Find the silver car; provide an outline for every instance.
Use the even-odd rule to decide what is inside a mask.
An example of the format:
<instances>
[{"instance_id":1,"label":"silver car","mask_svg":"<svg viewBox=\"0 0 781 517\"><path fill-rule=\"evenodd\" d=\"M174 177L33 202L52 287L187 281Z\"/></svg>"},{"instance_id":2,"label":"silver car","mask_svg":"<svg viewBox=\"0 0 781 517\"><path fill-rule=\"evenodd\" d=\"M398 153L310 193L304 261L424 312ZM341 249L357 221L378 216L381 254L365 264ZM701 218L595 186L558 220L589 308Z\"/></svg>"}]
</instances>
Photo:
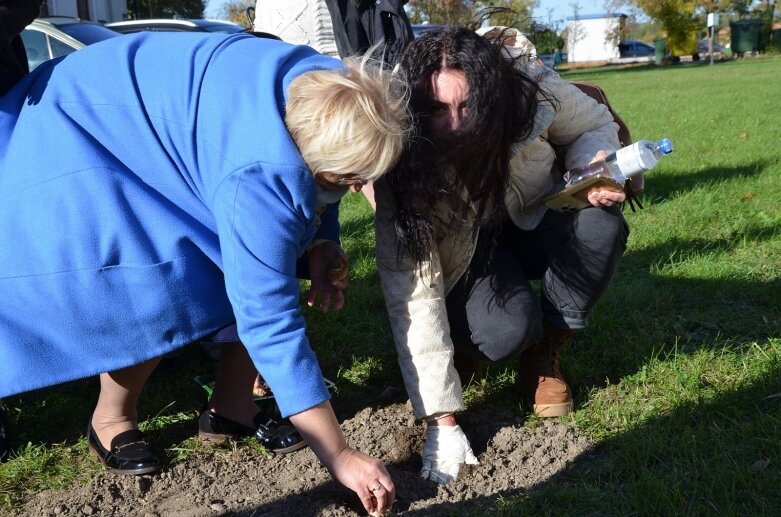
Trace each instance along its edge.
<instances>
[{"instance_id":1,"label":"silver car","mask_svg":"<svg viewBox=\"0 0 781 517\"><path fill-rule=\"evenodd\" d=\"M231 34L246 30L244 26L231 22L222 20L200 19L148 19L144 20L134 20L110 23L106 24L106 27L118 32L125 34L145 31L168 32L209 32Z\"/></svg>"},{"instance_id":2,"label":"silver car","mask_svg":"<svg viewBox=\"0 0 781 517\"><path fill-rule=\"evenodd\" d=\"M121 35L107 28L100 24L69 17L43 17L35 20L22 31L21 35L27 55L30 70L34 69L44 61L69 54L90 44Z\"/></svg>"}]
</instances>

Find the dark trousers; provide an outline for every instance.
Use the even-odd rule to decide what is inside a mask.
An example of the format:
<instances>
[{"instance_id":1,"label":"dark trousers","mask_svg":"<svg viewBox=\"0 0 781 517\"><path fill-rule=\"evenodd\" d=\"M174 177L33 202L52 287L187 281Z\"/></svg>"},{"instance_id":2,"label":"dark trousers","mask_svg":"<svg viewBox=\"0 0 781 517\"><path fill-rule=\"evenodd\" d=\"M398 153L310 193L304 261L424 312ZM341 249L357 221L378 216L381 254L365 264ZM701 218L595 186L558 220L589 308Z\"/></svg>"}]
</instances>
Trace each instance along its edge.
<instances>
[{"instance_id":1,"label":"dark trousers","mask_svg":"<svg viewBox=\"0 0 781 517\"><path fill-rule=\"evenodd\" d=\"M477 254L470 265L470 273L464 275L447 296L446 303L452 338L456 352L476 359L498 361L514 357L541 339L543 320L561 328L580 329L586 326L589 313L607 288L625 251L629 230L620 210L616 206L608 208L588 208L567 214L549 210L536 229L529 231L520 230L511 222L504 224L491 260L487 261ZM540 296L535 291L530 280L540 280Z\"/></svg>"}]
</instances>

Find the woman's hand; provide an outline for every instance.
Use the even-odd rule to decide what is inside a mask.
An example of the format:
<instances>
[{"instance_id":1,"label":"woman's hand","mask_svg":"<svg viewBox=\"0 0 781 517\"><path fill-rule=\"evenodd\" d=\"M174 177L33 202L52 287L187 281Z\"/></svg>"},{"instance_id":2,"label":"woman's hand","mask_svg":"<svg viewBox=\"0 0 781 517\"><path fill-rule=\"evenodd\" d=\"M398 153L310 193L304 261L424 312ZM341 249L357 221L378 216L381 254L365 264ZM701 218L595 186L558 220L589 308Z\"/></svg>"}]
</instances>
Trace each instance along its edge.
<instances>
[{"instance_id":1,"label":"woman's hand","mask_svg":"<svg viewBox=\"0 0 781 517\"><path fill-rule=\"evenodd\" d=\"M593 187L587 194L587 198L589 203L596 207L603 206L611 206L615 203L625 202L626 196L623 190L619 191L604 187ZM607 159L607 154L604 150L601 150L596 153L591 163Z\"/></svg>"},{"instance_id":2,"label":"woman's hand","mask_svg":"<svg viewBox=\"0 0 781 517\"><path fill-rule=\"evenodd\" d=\"M595 188L590 190L587 196L588 201L595 207L604 206L611 206L615 203L619 203L625 201L627 195L622 191L620 192L604 188Z\"/></svg>"},{"instance_id":3,"label":"woman's hand","mask_svg":"<svg viewBox=\"0 0 781 517\"><path fill-rule=\"evenodd\" d=\"M395 500L395 487L389 475L381 461L348 447L343 450L332 462L329 470L334 478L357 494L366 510L371 514L382 514L390 510Z\"/></svg>"},{"instance_id":4,"label":"woman's hand","mask_svg":"<svg viewBox=\"0 0 781 517\"><path fill-rule=\"evenodd\" d=\"M290 417L290 419L315 454L335 479L358 495L364 507L369 513L380 514L390 510L395 500L395 487L382 462L347 446L345 440L330 404L326 401Z\"/></svg>"},{"instance_id":5,"label":"woman's hand","mask_svg":"<svg viewBox=\"0 0 781 517\"><path fill-rule=\"evenodd\" d=\"M320 308L324 313L331 309L339 311L344 305L344 298L343 291L349 285L349 273L347 269L347 258L340 246L335 241L324 241L317 244L308 251L308 258L311 283L307 303L311 307L315 305L319 296L320 300Z\"/></svg>"}]
</instances>

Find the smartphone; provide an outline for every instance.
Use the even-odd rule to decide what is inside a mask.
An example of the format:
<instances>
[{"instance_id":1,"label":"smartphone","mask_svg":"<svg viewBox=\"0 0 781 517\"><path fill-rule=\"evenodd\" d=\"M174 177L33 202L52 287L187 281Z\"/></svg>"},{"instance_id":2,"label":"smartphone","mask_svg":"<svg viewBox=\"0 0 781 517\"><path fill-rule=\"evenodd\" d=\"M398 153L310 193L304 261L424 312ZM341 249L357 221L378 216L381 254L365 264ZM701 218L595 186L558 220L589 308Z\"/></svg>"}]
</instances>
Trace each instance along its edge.
<instances>
[{"instance_id":1,"label":"smartphone","mask_svg":"<svg viewBox=\"0 0 781 517\"><path fill-rule=\"evenodd\" d=\"M564 189L546 198L543 202L550 208L562 212L569 212L592 206L587 198L588 194L592 189L603 190L613 190L619 192L624 192L624 185L607 175L598 174L582 182Z\"/></svg>"}]
</instances>

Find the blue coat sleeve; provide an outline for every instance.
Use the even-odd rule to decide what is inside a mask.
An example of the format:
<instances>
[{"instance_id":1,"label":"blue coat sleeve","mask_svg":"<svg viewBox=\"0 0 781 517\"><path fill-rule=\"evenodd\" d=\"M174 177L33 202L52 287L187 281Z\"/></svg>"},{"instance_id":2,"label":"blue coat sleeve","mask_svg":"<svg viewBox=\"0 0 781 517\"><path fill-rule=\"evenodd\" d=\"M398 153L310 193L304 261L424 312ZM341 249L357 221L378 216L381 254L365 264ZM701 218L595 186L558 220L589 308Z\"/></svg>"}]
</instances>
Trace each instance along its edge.
<instances>
[{"instance_id":1,"label":"blue coat sleeve","mask_svg":"<svg viewBox=\"0 0 781 517\"><path fill-rule=\"evenodd\" d=\"M298 413L328 399L329 395L317 361L305 335L305 324L299 301L299 281L295 275L296 260L315 234L315 225L307 210L307 202L296 187L309 172L292 167L255 165L235 172L224 179L217 190L212 203L219 237L227 292L235 314L240 337L254 363L274 392L283 417Z\"/></svg>"}]
</instances>

